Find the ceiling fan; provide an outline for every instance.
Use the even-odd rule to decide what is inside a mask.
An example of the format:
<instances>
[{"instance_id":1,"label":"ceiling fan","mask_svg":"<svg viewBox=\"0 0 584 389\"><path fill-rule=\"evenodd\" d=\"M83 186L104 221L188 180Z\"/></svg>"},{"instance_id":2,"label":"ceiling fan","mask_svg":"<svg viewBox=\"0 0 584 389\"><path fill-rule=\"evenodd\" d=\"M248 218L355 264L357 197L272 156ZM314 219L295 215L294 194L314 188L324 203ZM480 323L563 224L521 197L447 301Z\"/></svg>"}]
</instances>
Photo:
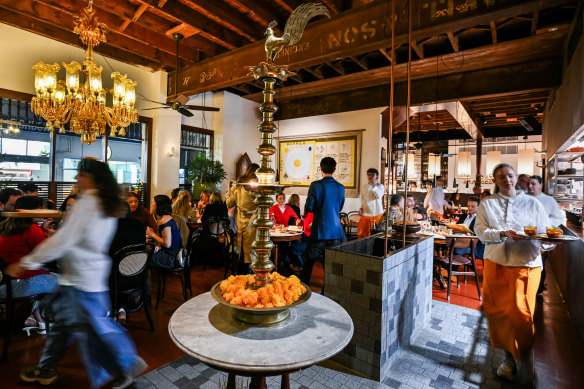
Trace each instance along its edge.
<instances>
[{"instance_id":1,"label":"ceiling fan","mask_svg":"<svg viewBox=\"0 0 584 389\"><path fill-rule=\"evenodd\" d=\"M180 42L183 38L183 35L179 33L173 33L172 37L176 42L176 75L174 85L175 97L167 102L160 102L144 98L144 100L162 105L159 107L147 108L143 110L166 109L172 109L177 111L187 117L192 117L193 113L189 110L208 111L220 111L220 108L202 105L189 105L185 104L191 99L187 96L179 95L177 97L179 73L179 46Z\"/></svg>"}]
</instances>

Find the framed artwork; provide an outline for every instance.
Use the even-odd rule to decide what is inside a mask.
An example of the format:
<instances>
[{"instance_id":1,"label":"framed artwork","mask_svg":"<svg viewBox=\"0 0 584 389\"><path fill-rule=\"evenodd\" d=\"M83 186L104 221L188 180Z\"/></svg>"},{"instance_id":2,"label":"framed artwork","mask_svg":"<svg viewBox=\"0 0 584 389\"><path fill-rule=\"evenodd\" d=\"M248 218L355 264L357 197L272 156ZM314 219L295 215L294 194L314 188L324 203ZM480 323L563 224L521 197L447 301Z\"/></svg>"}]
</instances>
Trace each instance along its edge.
<instances>
[{"instance_id":1,"label":"framed artwork","mask_svg":"<svg viewBox=\"0 0 584 389\"><path fill-rule=\"evenodd\" d=\"M252 163L247 153L245 153L239 157L236 162L235 177L236 180L244 174L247 169L251 164Z\"/></svg>"},{"instance_id":2,"label":"framed artwork","mask_svg":"<svg viewBox=\"0 0 584 389\"><path fill-rule=\"evenodd\" d=\"M280 184L297 188L308 188L311 182L322 178L319 164L321 159L325 157L333 157L337 163L337 167L333 177L345 186L347 197L352 195L349 191L357 193L359 186L360 152L361 146L361 130L342 133L334 133L297 137L279 137L278 154L278 171Z\"/></svg>"}]
</instances>

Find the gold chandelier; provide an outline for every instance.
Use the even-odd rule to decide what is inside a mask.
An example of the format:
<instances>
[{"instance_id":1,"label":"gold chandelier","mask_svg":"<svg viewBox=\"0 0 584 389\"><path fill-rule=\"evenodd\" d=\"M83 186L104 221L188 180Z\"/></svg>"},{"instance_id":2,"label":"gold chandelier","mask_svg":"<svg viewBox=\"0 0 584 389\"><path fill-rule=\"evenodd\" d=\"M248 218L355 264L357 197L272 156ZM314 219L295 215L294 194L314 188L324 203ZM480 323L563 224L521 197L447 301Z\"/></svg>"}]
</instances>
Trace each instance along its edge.
<instances>
[{"instance_id":1,"label":"gold chandelier","mask_svg":"<svg viewBox=\"0 0 584 389\"><path fill-rule=\"evenodd\" d=\"M81 143L93 144L98 136L105 134L107 124L110 128L109 137L115 137L117 131L120 135L125 136L125 127L138 120L138 111L134 108L136 83L118 72L111 73L111 77L114 81L114 87L110 92L113 97L112 107L106 106L107 89L103 89L101 76L102 68L94 62L93 48L106 41L105 34L108 28L104 23L99 23L92 7L93 0L89 0L88 7L83 10L80 16L74 17L75 26L74 33L78 34L86 49L85 58L82 65L74 61L68 64L63 63L66 73L65 81L56 79L60 68L58 64L49 65L42 61L34 65L36 97L32 98L32 109L35 114L39 114L47 121L46 127L50 132L58 128L61 133L65 133L64 124L70 122L70 130L81 136ZM84 84L80 82L80 70L84 75Z\"/></svg>"}]
</instances>

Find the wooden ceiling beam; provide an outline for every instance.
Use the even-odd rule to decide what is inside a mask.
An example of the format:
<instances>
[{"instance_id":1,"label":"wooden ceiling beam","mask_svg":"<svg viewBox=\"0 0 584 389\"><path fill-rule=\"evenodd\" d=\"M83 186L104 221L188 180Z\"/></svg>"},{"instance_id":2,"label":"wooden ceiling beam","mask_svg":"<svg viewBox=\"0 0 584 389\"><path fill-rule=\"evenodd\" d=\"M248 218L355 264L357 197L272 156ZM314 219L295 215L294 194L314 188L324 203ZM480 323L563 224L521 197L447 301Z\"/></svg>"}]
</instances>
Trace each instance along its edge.
<instances>
[{"instance_id":1,"label":"wooden ceiling beam","mask_svg":"<svg viewBox=\"0 0 584 389\"><path fill-rule=\"evenodd\" d=\"M144 4L141 4L136 11L134 15L131 19L126 19L119 28L118 30L119 32L123 32L128 26L131 22L136 22L144 12L148 9L148 5Z\"/></svg>"},{"instance_id":2,"label":"wooden ceiling beam","mask_svg":"<svg viewBox=\"0 0 584 389\"><path fill-rule=\"evenodd\" d=\"M442 75L521 63L535 62L550 58L560 58L561 43L564 36L563 32L557 31L543 35L538 35L502 43L495 45L466 50L464 62L460 60L460 53L454 53L443 55L438 63L438 74ZM283 87L283 95L290 99L302 98L352 90L358 88L371 87L388 83L391 66L378 68L323 80L306 83L295 86L289 91L287 87ZM437 70L437 64L436 57L412 61L412 79L418 79L436 76ZM394 78L397 82L405 80L407 76L407 63L402 63L394 66ZM259 102L263 97L260 93L243 97Z\"/></svg>"},{"instance_id":3,"label":"wooden ceiling beam","mask_svg":"<svg viewBox=\"0 0 584 389\"><path fill-rule=\"evenodd\" d=\"M355 56L349 56L348 58L350 59L360 67L361 69L366 71L370 69L365 65Z\"/></svg>"},{"instance_id":4,"label":"wooden ceiling beam","mask_svg":"<svg viewBox=\"0 0 584 389\"><path fill-rule=\"evenodd\" d=\"M519 91L525 93L531 91L537 92L559 86L561 82L561 59L533 63L529 66L522 64L445 75L437 78L429 78L412 81L411 90L415 92L411 96L411 104L415 105L431 103L436 101L443 102L462 100L483 99L492 96L502 96L515 94ZM280 102L276 119L280 120L382 107L389 106L389 97L390 89L387 83L374 87L334 93L324 96L315 96L297 100ZM406 104L407 88L407 82L403 81L395 84L394 104L398 106ZM522 77L516 75L521 73Z\"/></svg>"},{"instance_id":5,"label":"wooden ceiling beam","mask_svg":"<svg viewBox=\"0 0 584 389\"><path fill-rule=\"evenodd\" d=\"M279 24L284 22L277 13L272 11L271 7L265 7L265 4L260 3L256 0L223 0L232 6L232 7L237 8L243 13L244 13L251 19L257 22L265 29L272 20L276 20Z\"/></svg>"},{"instance_id":6,"label":"wooden ceiling beam","mask_svg":"<svg viewBox=\"0 0 584 389\"><path fill-rule=\"evenodd\" d=\"M393 63L393 61L390 54L388 53L386 49L379 49L379 52L391 63Z\"/></svg>"},{"instance_id":7,"label":"wooden ceiling beam","mask_svg":"<svg viewBox=\"0 0 584 389\"><path fill-rule=\"evenodd\" d=\"M345 75L346 73L346 72L343 68L341 63L336 64L332 62L326 62L324 63L340 75Z\"/></svg>"},{"instance_id":8,"label":"wooden ceiling beam","mask_svg":"<svg viewBox=\"0 0 584 389\"><path fill-rule=\"evenodd\" d=\"M302 39L296 46L285 47L279 55L277 62L289 65L291 70L302 68L348 56L361 54L391 46L390 29L386 28L387 6L386 2L375 2L368 5L345 12L329 20L323 20L308 24ZM249 81L248 71L243 66L258 63L265 57L264 41L252 43L240 49L186 67L181 71L183 79L179 84L179 93L190 95L225 88L231 85ZM525 0L518 3L512 1L474 9L465 13L455 14L443 20L426 20L422 18L416 21L413 31L413 39L417 41L430 37L479 25L488 25L490 20L500 20L519 14L531 13L536 10L564 4L569 0ZM407 32L407 24L398 24L394 45L408 43ZM201 76L212 71L217 68L216 75L211 81ZM421 7L422 3L415 2L415 7ZM414 9L418 14L422 14L419 9Z\"/></svg>"},{"instance_id":9,"label":"wooden ceiling beam","mask_svg":"<svg viewBox=\"0 0 584 389\"><path fill-rule=\"evenodd\" d=\"M489 22L491 35L492 39L492 43L495 44L497 43L497 30L496 25L494 20L492 20Z\"/></svg>"},{"instance_id":10,"label":"wooden ceiling beam","mask_svg":"<svg viewBox=\"0 0 584 389\"><path fill-rule=\"evenodd\" d=\"M229 8L224 5L218 4L216 0L178 0L182 3L186 5L190 8L210 19L222 25L252 42L257 40L257 37L263 37L263 29L256 28L255 24L247 22L243 20L243 15L238 15L233 9Z\"/></svg>"},{"instance_id":11,"label":"wooden ceiling beam","mask_svg":"<svg viewBox=\"0 0 584 389\"><path fill-rule=\"evenodd\" d=\"M42 22L49 22L69 31L73 32L75 26L73 19L70 14L60 11L41 3L26 2L19 0L3 0L2 6L15 12L25 15ZM117 47L127 52L132 52L142 57L149 58L161 63L171 68L175 67L175 56L150 45L136 41L118 33L114 30L110 30L107 35L107 43L111 46ZM81 41L78 39L76 46L81 46Z\"/></svg>"},{"instance_id":12,"label":"wooden ceiling beam","mask_svg":"<svg viewBox=\"0 0 584 389\"><path fill-rule=\"evenodd\" d=\"M320 80L323 80L324 78L324 77L322 73L323 72L319 72L314 70L307 67L307 68L300 69L303 70L311 74L315 77Z\"/></svg>"},{"instance_id":13,"label":"wooden ceiling beam","mask_svg":"<svg viewBox=\"0 0 584 389\"><path fill-rule=\"evenodd\" d=\"M532 20L531 21L531 35L535 35L537 30L537 26L539 21L539 11L537 10L535 11L534 11Z\"/></svg>"},{"instance_id":14,"label":"wooden ceiling beam","mask_svg":"<svg viewBox=\"0 0 584 389\"><path fill-rule=\"evenodd\" d=\"M218 24L214 21L194 11L189 7L177 1L167 3L160 7L158 5L158 0L137 0L141 3L150 5L149 11L156 11L160 14L165 16L174 21L186 23L200 30L199 35L230 50L234 49L245 43L240 36Z\"/></svg>"},{"instance_id":15,"label":"wooden ceiling beam","mask_svg":"<svg viewBox=\"0 0 584 389\"><path fill-rule=\"evenodd\" d=\"M273 0L273 2L286 11L286 12L291 13L293 12L293 8L289 5L283 0Z\"/></svg>"},{"instance_id":16,"label":"wooden ceiling beam","mask_svg":"<svg viewBox=\"0 0 584 389\"><path fill-rule=\"evenodd\" d=\"M168 37L158 33L152 29L136 23L129 24L123 31L118 27L122 21L123 17L111 13L106 10L96 7L97 17L100 21L106 24L110 30L118 33L126 37L137 41L141 43L149 45L175 56L175 44L173 40ZM82 0L36 0L36 2L43 4L56 10L72 16L78 15L81 10L87 6L86 2ZM189 62L196 62L196 57L193 51L185 51L181 54L181 58ZM201 49L208 54L213 54L217 52L209 44L207 48Z\"/></svg>"},{"instance_id":17,"label":"wooden ceiling beam","mask_svg":"<svg viewBox=\"0 0 584 389\"><path fill-rule=\"evenodd\" d=\"M447 35L449 40L453 48L454 52L458 52L459 50L459 39L458 35L455 35L454 32L450 31L446 33L448 34Z\"/></svg>"},{"instance_id":18,"label":"wooden ceiling beam","mask_svg":"<svg viewBox=\"0 0 584 389\"><path fill-rule=\"evenodd\" d=\"M0 22L2 22L27 31L64 43L77 47L81 47L81 43L78 36L71 31L34 18L25 13L20 13L14 10L8 8L4 8L2 3L0 6ZM104 42L94 49L95 52L128 64L145 66L155 70L161 70L163 66L161 62L126 51L114 46L109 42Z\"/></svg>"},{"instance_id":19,"label":"wooden ceiling beam","mask_svg":"<svg viewBox=\"0 0 584 389\"><path fill-rule=\"evenodd\" d=\"M335 15L342 11L340 9L338 6L335 2L334 0L321 0L322 2L328 9L331 14L331 15Z\"/></svg>"},{"instance_id":20,"label":"wooden ceiling beam","mask_svg":"<svg viewBox=\"0 0 584 389\"><path fill-rule=\"evenodd\" d=\"M423 45L417 46L419 45L415 42L417 41L411 41L411 43L410 43L412 48L416 53L420 59L423 59L424 57L424 50Z\"/></svg>"}]
</instances>

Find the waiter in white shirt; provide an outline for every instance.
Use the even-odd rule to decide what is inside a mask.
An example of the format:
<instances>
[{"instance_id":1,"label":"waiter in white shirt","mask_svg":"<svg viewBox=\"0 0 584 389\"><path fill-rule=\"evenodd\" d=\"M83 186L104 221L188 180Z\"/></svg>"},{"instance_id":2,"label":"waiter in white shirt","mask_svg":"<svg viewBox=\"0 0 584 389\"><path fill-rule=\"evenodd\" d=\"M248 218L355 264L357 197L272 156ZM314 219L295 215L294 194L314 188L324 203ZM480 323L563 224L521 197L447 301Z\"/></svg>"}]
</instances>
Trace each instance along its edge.
<instances>
[{"instance_id":1,"label":"waiter in white shirt","mask_svg":"<svg viewBox=\"0 0 584 389\"><path fill-rule=\"evenodd\" d=\"M527 184L527 190L528 194L533 196L539 200L542 204L547 213L550 220L552 226L556 227L564 222L564 216L557 203L553 197L546 194L542 192L543 185L542 184L543 182L541 176L535 175L531 176Z\"/></svg>"},{"instance_id":2,"label":"waiter in white shirt","mask_svg":"<svg viewBox=\"0 0 584 389\"><path fill-rule=\"evenodd\" d=\"M359 211L361 217L358 224L358 238L369 236L371 227L373 222L378 223L384 212L382 199L384 192L384 185L377 182L378 174L379 176L378 170L374 168L367 169L367 175L368 183L362 187L361 194L361 207Z\"/></svg>"},{"instance_id":3,"label":"waiter in white shirt","mask_svg":"<svg viewBox=\"0 0 584 389\"><path fill-rule=\"evenodd\" d=\"M436 187L433 187L427 194L424 200L424 207L427 208L427 213L431 218L433 214L436 218L436 216L440 219L444 216L444 206L448 209L452 208L450 204L447 202L445 200L444 192L442 188L444 182L442 176L436 176Z\"/></svg>"},{"instance_id":4,"label":"waiter in white shirt","mask_svg":"<svg viewBox=\"0 0 584 389\"><path fill-rule=\"evenodd\" d=\"M527 190L528 194L533 196L541 202L547 214L551 224L554 228L565 222L564 221L564 214L563 214L554 198L542 192L543 184L542 177L535 175L530 177L529 181L527 183ZM548 258L548 251L542 251L542 261L543 263L540 282L537 292L539 294L546 290L545 284L546 274L545 266ZM555 245L551 246L555 248Z\"/></svg>"}]
</instances>

